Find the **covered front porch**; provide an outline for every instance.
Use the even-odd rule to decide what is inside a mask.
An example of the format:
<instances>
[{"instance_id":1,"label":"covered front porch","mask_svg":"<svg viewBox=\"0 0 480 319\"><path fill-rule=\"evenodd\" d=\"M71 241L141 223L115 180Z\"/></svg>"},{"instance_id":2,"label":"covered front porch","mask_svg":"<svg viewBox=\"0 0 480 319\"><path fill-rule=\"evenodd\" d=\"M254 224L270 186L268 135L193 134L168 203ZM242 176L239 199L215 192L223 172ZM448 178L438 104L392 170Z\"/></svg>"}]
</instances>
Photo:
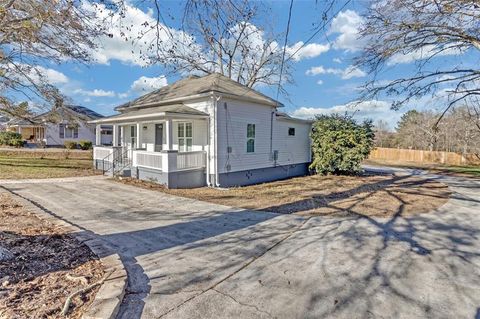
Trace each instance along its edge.
<instances>
[{"instance_id":1,"label":"covered front porch","mask_svg":"<svg viewBox=\"0 0 480 319\"><path fill-rule=\"evenodd\" d=\"M198 187L206 185L208 148L208 124L209 118L207 114L182 106L183 112L168 112L165 107L155 108L137 110L96 121L96 141L93 154L95 166L106 174L130 176L163 184L170 188L185 188ZM102 146L99 131L100 124L111 124L113 128L113 139L112 146Z\"/></svg>"},{"instance_id":2,"label":"covered front porch","mask_svg":"<svg viewBox=\"0 0 480 319\"><path fill-rule=\"evenodd\" d=\"M27 124L22 124L24 125L17 124L19 125L12 125L7 128L7 131L10 131L15 132L21 134L23 140L24 140L29 143L44 143L45 141L46 136L45 131L45 127L41 125Z\"/></svg>"}]
</instances>

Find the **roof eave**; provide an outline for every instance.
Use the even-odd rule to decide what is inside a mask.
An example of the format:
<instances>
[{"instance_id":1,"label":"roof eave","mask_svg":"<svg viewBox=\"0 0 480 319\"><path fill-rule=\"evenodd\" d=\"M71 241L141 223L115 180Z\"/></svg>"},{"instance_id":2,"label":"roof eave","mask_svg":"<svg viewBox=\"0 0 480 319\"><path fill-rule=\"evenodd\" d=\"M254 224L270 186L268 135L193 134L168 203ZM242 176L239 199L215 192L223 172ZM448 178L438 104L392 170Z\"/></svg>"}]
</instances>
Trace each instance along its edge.
<instances>
[{"instance_id":1,"label":"roof eave","mask_svg":"<svg viewBox=\"0 0 480 319\"><path fill-rule=\"evenodd\" d=\"M107 117L87 122L90 124L116 124L124 122L139 121L143 120L146 121L152 121L164 118L172 117L177 118L206 118L210 115L206 114L193 114L177 112L159 112L159 113L136 115L132 116L127 116L117 119L118 115Z\"/></svg>"},{"instance_id":2,"label":"roof eave","mask_svg":"<svg viewBox=\"0 0 480 319\"><path fill-rule=\"evenodd\" d=\"M166 105L174 103L179 102L190 100L192 100L204 97L208 97L212 94L210 92L206 92L206 93L197 94L178 98L165 100L156 102L140 104L136 104L129 106L119 106L113 109L117 111L122 111L132 109L144 107L150 107Z\"/></svg>"},{"instance_id":3,"label":"roof eave","mask_svg":"<svg viewBox=\"0 0 480 319\"><path fill-rule=\"evenodd\" d=\"M274 100L268 101L242 96L227 93L219 91L212 90L210 91L193 95L172 99L149 103L139 104L128 106L119 106L113 109L119 112L123 111L128 110L145 107L150 107L166 105L174 103L186 101L193 100L201 98L209 97L213 94L217 94L229 98L250 101L257 103L271 106L276 107L284 107L283 103Z\"/></svg>"}]
</instances>

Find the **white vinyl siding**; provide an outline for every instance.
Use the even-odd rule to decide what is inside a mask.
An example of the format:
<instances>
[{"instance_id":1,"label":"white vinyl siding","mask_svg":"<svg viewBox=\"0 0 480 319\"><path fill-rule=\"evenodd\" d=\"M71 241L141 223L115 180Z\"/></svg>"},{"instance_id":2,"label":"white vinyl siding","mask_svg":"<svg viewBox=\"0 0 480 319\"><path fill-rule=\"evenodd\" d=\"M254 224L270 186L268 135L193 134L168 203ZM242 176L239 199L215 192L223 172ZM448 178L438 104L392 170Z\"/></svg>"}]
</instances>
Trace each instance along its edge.
<instances>
[{"instance_id":1,"label":"white vinyl siding","mask_svg":"<svg viewBox=\"0 0 480 319\"><path fill-rule=\"evenodd\" d=\"M221 99L218 105L217 115L218 127L218 172L223 173L274 166L270 154L270 122L271 114L274 109L271 107L248 102L229 99ZM255 124L254 152L247 152L247 124ZM225 109L225 101L228 107ZM228 153L229 147L231 152Z\"/></svg>"},{"instance_id":2,"label":"white vinyl siding","mask_svg":"<svg viewBox=\"0 0 480 319\"><path fill-rule=\"evenodd\" d=\"M192 133L193 136L191 140L192 145L191 148L192 151L202 151L206 150L207 140L207 121L202 119L188 121L193 124L192 125L193 132ZM155 151L155 124L164 123L163 121L158 121L158 123L144 123L141 125L142 131L141 136L142 134L142 148L146 150L151 152ZM180 151L178 135L178 127L179 123L183 123L186 121L173 121L173 149ZM166 130L164 124L163 135L163 149L165 149L169 146L166 143ZM125 128L129 129L128 127Z\"/></svg>"},{"instance_id":3,"label":"white vinyl siding","mask_svg":"<svg viewBox=\"0 0 480 319\"><path fill-rule=\"evenodd\" d=\"M277 165L284 165L310 162L310 124L286 119L279 119L275 121L274 128L274 138L273 149L278 151ZM292 128L295 131L295 135L290 135Z\"/></svg>"},{"instance_id":4,"label":"white vinyl siding","mask_svg":"<svg viewBox=\"0 0 480 319\"><path fill-rule=\"evenodd\" d=\"M247 124L247 143L246 145L247 149L247 153L251 153L255 152L255 124Z\"/></svg>"},{"instance_id":5,"label":"white vinyl siding","mask_svg":"<svg viewBox=\"0 0 480 319\"><path fill-rule=\"evenodd\" d=\"M63 126L63 134L61 134L61 126L58 124L50 124L46 125L45 135L46 145L51 146L58 145L63 146L66 140L78 141L83 140L88 140L93 142L91 143L95 143L95 124L89 124L79 123L77 127L73 131L69 131L72 133L71 137L65 137L65 127L68 126L68 123L61 123Z\"/></svg>"}]
</instances>

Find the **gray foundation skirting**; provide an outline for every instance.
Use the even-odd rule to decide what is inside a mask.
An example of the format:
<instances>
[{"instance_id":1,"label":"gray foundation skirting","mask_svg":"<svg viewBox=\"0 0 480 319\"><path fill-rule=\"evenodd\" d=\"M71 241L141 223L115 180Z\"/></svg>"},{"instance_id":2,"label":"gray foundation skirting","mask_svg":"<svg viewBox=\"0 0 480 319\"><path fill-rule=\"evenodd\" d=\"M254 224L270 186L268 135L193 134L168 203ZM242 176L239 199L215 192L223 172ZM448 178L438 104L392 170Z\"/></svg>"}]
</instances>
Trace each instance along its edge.
<instances>
[{"instance_id":1,"label":"gray foundation skirting","mask_svg":"<svg viewBox=\"0 0 480 319\"><path fill-rule=\"evenodd\" d=\"M308 169L309 163L302 163L300 164L295 164L264 168L240 171L219 174L219 183L220 187L226 187L243 186L248 185L268 182L290 178L293 177L308 175Z\"/></svg>"},{"instance_id":2,"label":"gray foundation skirting","mask_svg":"<svg viewBox=\"0 0 480 319\"><path fill-rule=\"evenodd\" d=\"M302 163L298 164L282 165L274 167L270 167L218 174L218 183L220 187L228 187L241 186L269 182L294 177L307 175L309 163ZM172 172L167 173L160 170L142 167L132 167L128 175L125 171L125 176L131 176L139 179L153 182L164 185L169 188L194 188L206 186L205 168ZM94 161L95 168L102 170L103 164L101 160ZM211 174L211 181L214 182L215 176Z\"/></svg>"},{"instance_id":3,"label":"gray foundation skirting","mask_svg":"<svg viewBox=\"0 0 480 319\"><path fill-rule=\"evenodd\" d=\"M159 170L152 169L141 167L132 167L132 176L142 180L145 180L157 183L162 184L169 188L195 188L199 187L206 186L206 182L205 169L198 169L179 171L166 173Z\"/></svg>"}]
</instances>

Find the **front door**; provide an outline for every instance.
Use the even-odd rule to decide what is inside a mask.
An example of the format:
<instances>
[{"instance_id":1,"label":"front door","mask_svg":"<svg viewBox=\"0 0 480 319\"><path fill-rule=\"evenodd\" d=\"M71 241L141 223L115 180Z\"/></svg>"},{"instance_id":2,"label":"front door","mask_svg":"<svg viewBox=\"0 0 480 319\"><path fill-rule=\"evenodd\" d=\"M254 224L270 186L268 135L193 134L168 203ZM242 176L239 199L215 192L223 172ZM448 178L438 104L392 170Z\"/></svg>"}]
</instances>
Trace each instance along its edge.
<instances>
[{"instance_id":1,"label":"front door","mask_svg":"<svg viewBox=\"0 0 480 319\"><path fill-rule=\"evenodd\" d=\"M159 152L162 150L163 144L163 124L155 124L155 152Z\"/></svg>"}]
</instances>

